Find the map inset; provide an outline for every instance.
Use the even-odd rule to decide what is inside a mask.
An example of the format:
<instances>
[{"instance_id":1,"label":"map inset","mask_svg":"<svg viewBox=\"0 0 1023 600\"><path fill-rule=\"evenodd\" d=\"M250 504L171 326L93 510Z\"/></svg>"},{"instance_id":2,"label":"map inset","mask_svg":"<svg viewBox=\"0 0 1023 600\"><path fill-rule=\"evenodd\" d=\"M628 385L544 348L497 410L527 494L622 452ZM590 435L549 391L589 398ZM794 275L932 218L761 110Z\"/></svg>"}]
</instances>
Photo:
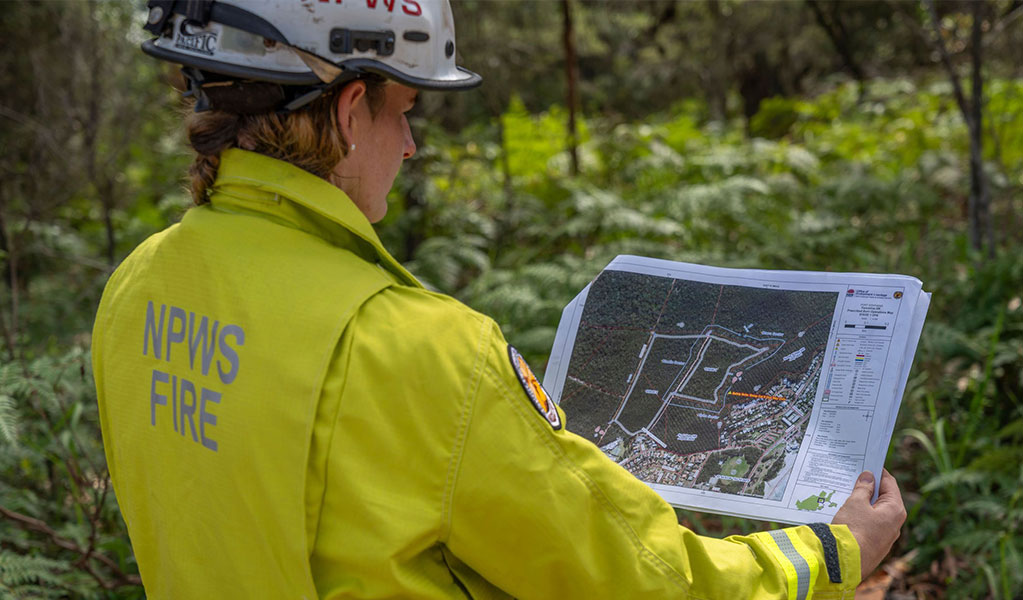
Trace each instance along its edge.
<instances>
[{"instance_id":1,"label":"map inset","mask_svg":"<svg viewBox=\"0 0 1023 600\"><path fill-rule=\"evenodd\" d=\"M706 283L609 270L591 284L578 329L560 404L566 412L568 429L596 443L607 455L646 482L780 501L809 421L838 294L833 292L792 291Z\"/></svg>"},{"instance_id":2,"label":"map inset","mask_svg":"<svg viewBox=\"0 0 1023 600\"><path fill-rule=\"evenodd\" d=\"M796 508L800 510L809 511L819 511L825 508L835 508L839 505L832 501L834 490L829 493L823 490L819 494L811 496L796 502Z\"/></svg>"}]
</instances>

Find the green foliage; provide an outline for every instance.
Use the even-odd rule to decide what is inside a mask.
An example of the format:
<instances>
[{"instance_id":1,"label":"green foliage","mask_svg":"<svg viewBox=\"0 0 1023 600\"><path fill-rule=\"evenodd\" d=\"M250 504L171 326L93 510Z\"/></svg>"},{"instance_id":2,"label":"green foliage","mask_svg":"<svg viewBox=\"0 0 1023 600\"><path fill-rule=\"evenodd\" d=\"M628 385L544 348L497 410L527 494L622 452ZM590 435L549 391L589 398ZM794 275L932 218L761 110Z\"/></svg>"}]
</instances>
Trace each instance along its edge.
<instances>
[{"instance_id":1,"label":"green foliage","mask_svg":"<svg viewBox=\"0 0 1023 600\"><path fill-rule=\"evenodd\" d=\"M14 401L10 396L4 395L0 395L0 437L9 444L13 446L17 446L18 430L18 418L15 411Z\"/></svg>"},{"instance_id":2,"label":"green foliage","mask_svg":"<svg viewBox=\"0 0 1023 600\"><path fill-rule=\"evenodd\" d=\"M35 556L17 554L0 550L0 590L5 598L18 599L59 598L66 597L66 590L62 590L60 575L69 571L71 567L68 563Z\"/></svg>"},{"instance_id":3,"label":"green foliage","mask_svg":"<svg viewBox=\"0 0 1023 600\"><path fill-rule=\"evenodd\" d=\"M947 81L929 79L930 48L914 28L915 13L894 3L821 3L829 18L843 18L854 61L870 61L876 74L914 73L851 83L834 74L844 68L806 3L579 1L576 24L584 115L577 115L581 176L570 178L561 72L559 3L457 2L460 53L489 79L483 91L424 98L447 127L412 121L421 146L396 183L380 238L425 283L491 316L540 373L563 308L616 254L636 254L726 266L907 273L920 277L935 295L888 463L902 485L912 514L897 553L917 549L913 575L947 589L947 598L1023 597L1023 307L1023 261L1019 261L1023 186L1023 85L1018 78L1019 28L994 29L989 38L984 152L1000 253L987 263L969 250L965 219L969 169L965 126ZM0 503L0 517L0 598L142 598L134 559L106 472L88 355L91 319L110 266L146 236L174 221L189 203L180 183L188 162L164 69L137 54L139 12L126 3L10 3L0 28L13 51L0 58L11 85L4 86L0 200ZM681 511L679 516L700 533L718 535L772 526ZM960 568L945 571L950 555Z\"/></svg>"},{"instance_id":4,"label":"green foliage","mask_svg":"<svg viewBox=\"0 0 1023 600\"><path fill-rule=\"evenodd\" d=\"M924 449L923 460L915 459L921 495L911 509L911 536L921 550L920 562L939 560L946 550L968 558L967 567L972 576L948 582L950 598L1016 598L1023 592L1023 562L1023 428L1023 407L1019 388L1023 375L1023 316L1019 296L1023 267L1015 256L1006 256L972 273L976 286L950 288L948 302L974 308L955 315L949 324L925 332L922 369L932 380L924 398L925 415L921 428L906 428L904 435ZM894 456L899 463L908 464L908 456ZM938 519L941 514L956 518Z\"/></svg>"},{"instance_id":5,"label":"green foliage","mask_svg":"<svg viewBox=\"0 0 1023 600\"><path fill-rule=\"evenodd\" d=\"M530 183L540 182L554 175L564 175L567 171L567 163L561 161L551 164L554 160L560 158L566 142L567 110L556 105L546 112L539 115L530 114L518 96L514 96L500 120L504 129L508 167L511 175ZM585 143L589 136L585 121L577 123L579 143Z\"/></svg>"},{"instance_id":6,"label":"green foliage","mask_svg":"<svg viewBox=\"0 0 1023 600\"><path fill-rule=\"evenodd\" d=\"M518 105L504 119L504 148L495 132L474 130L464 138L443 138L444 148L404 175L401 185L430 189L416 215L440 241L419 246L411 266L436 286L497 319L508 338L538 367L545 361L562 308L616 253L630 253L730 266L908 273L920 277L935 296L902 412L903 431L895 437L889 466L901 480L912 514L900 552L916 549L915 569L939 569L949 552L963 565L957 572L937 576L951 598L1016 598L1023 592L1022 567L1023 409L1020 404L1023 375L1023 263L1019 262L1018 203L1021 169L1010 152L988 149L996 213L1005 250L986 264L969 252L962 212L967 184L965 130L947 85L878 80L864 89L842 84L814 99L768 101L752 126L772 139L746 138L739 126L700 120L701 109L692 102L634 124L589 118L584 177L566 181L560 123L549 132L537 126L545 117L528 117ZM1009 122L1023 107L1015 82L994 81L989 101L1010 113L991 116L993 123ZM682 514L699 532L745 531L760 524ZM502 180L502 151L515 158L510 184ZM408 215L397 209L383 229L384 237ZM477 260L457 260L458 252L480 253ZM485 144L478 140L488 134L499 141Z\"/></svg>"},{"instance_id":7,"label":"green foliage","mask_svg":"<svg viewBox=\"0 0 1023 600\"><path fill-rule=\"evenodd\" d=\"M13 597L38 598L60 597L93 598L106 597L104 587L138 583L130 574L136 569L105 466L87 347L77 344L63 353L45 356L29 361L12 361L0 364L0 431L10 430L10 437L0 443L0 474L0 506L6 511L0 533L0 582ZM97 553L111 559L110 565L97 560Z\"/></svg>"},{"instance_id":8,"label":"green foliage","mask_svg":"<svg viewBox=\"0 0 1023 600\"><path fill-rule=\"evenodd\" d=\"M799 113L797 109L799 102L779 97L772 97L761 102L759 110L750 121L750 133L756 136L775 139L787 135L799 118Z\"/></svg>"}]
</instances>

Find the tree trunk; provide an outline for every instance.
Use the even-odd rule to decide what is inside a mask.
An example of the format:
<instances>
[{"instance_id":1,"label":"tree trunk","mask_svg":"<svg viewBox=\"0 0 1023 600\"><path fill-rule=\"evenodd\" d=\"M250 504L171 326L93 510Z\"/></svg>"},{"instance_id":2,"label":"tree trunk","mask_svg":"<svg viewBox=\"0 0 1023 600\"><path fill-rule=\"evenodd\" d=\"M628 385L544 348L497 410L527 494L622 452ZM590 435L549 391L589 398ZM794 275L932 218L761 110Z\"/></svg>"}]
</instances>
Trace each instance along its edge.
<instances>
[{"instance_id":1,"label":"tree trunk","mask_svg":"<svg viewBox=\"0 0 1023 600\"><path fill-rule=\"evenodd\" d=\"M728 116L727 111L727 100L729 88L729 82L733 76L731 69L735 53L735 36L728 17L723 12L719 0L708 0L707 7L712 19L713 29L716 33L713 37L716 55L702 71L701 76L704 80L707 99L711 120L726 121Z\"/></svg>"},{"instance_id":2,"label":"tree trunk","mask_svg":"<svg viewBox=\"0 0 1023 600\"><path fill-rule=\"evenodd\" d=\"M970 215L971 237L974 249L986 254L989 259L994 257L995 243L990 214L990 193L984 172L983 155L983 80L982 67L983 61L982 26L987 6L985 1L978 0L973 3L973 21L971 31L971 64L972 68L971 101L972 126L970 130L970 153L971 179L970 200L971 208Z\"/></svg>"},{"instance_id":3,"label":"tree trunk","mask_svg":"<svg viewBox=\"0 0 1023 600\"><path fill-rule=\"evenodd\" d=\"M758 111L763 100L776 96L788 96L783 83L779 67L771 62L764 50L758 50L754 53L752 63L746 66L739 74L739 89L743 102L743 111L746 121L746 131L748 136L752 134L751 121Z\"/></svg>"},{"instance_id":4,"label":"tree trunk","mask_svg":"<svg viewBox=\"0 0 1023 600\"><path fill-rule=\"evenodd\" d=\"M499 151L498 160L502 184L503 207L494 217L495 228L493 242L490 253L491 264L496 264L501 253L511 242L514 222L517 217L514 213L514 193L504 121L502 111L498 108L496 120Z\"/></svg>"},{"instance_id":5,"label":"tree trunk","mask_svg":"<svg viewBox=\"0 0 1023 600\"><path fill-rule=\"evenodd\" d=\"M103 126L102 119L101 102L104 97L102 74L104 70L104 59L100 43L97 23L96 6L95 2L89 2L84 18L89 22L89 36L94 45L91 53L93 64L89 77L89 92L87 106L87 115L83 123L83 144L87 159L87 175L92 188L99 198L106 239L106 262L112 269L116 264L116 234L113 222L113 214L116 202L114 183L107 169L101 169L98 162L100 149L99 136Z\"/></svg>"},{"instance_id":6,"label":"tree trunk","mask_svg":"<svg viewBox=\"0 0 1023 600\"><path fill-rule=\"evenodd\" d=\"M116 266L116 234L113 221L114 199L112 185L104 185L101 191L100 204L101 202L103 220L106 236L106 257L108 266L112 268Z\"/></svg>"},{"instance_id":7,"label":"tree trunk","mask_svg":"<svg viewBox=\"0 0 1023 600\"><path fill-rule=\"evenodd\" d=\"M665 55L665 48L656 41L657 34L663 27L672 23L675 19L677 15L677 4L675 0L669 0L658 14L653 24L649 27L640 35L639 39L647 41L651 43L658 48L659 53L663 56Z\"/></svg>"},{"instance_id":8,"label":"tree trunk","mask_svg":"<svg viewBox=\"0 0 1023 600\"><path fill-rule=\"evenodd\" d=\"M0 314L0 324L3 330L4 340L8 348L9 357L12 361L17 359L18 316L19 285L18 276L18 252L12 235L9 234L7 224L3 210L0 210L0 236L6 256L4 262L4 280L10 291L11 304L9 314Z\"/></svg>"},{"instance_id":9,"label":"tree trunk","mask_svg":"<svg viewBox=\"0 0 1023 600\"><path fill-rule=\"evenodd\" d=\"M4 202L2 197L0 197L0 265L2 265L2 269L0 269L0 278L5 282L9 282L11 277L11 268L9 260L11 251L10 243L8 240L8 236L6 231L4 215Z\"/></svg>"},{"instance_id":10,"label":"tree trunk","mask_svg":"<svg viewBox=\"0 0 1023 600\"><path fill-rule=\"evenodd\" d=\"M500 113L497 118L497 130L499 145L499 160L501 168L502 180L502 188L504 196L506 210L511 209L512 190L512 181L504 122Z\"/></svg>"},{"instance_id":11,"label":"tree trunk","mask_svg":"<svg viewBox=\"0 0 1023 600\"><path fill-rule=\"evenodd\" d=\"M562 0L563 16L563 38L565 54L567 89L567 95L566 102L568 110L568 144L571 161L571 173L574 177L579 175L578 140L576 125L576 113L578 102L578 65L575 50L574 33L572 21L572 13L571 0Z\"/></svg>"},{"instance_id":12,"label":"tree trunk","mask_svg":"<svg viewBox=\"0 0 1023 600\"><path fill-rule=\"evenodd\" d=\"M826 15L823 8L818 0L806 0L807 5L811 8L818 23L824 31L839 55L845 67L857 82L859 90L859 97L863 97L865 90L865 72L853 54L847 29L841 18L841 3L832 3L828 5L832 8L831 15Z\"/></svg>"},{"instance_id":13,"label":"tree trunk","mask_svg":"<svg viewBox=\"0 0 1023 600\"><path fill-rule=\"evenodd\" d=\"M987 0L978 0L973 3L973 23L971 31L971 101L967 100L959 77L953 65L942 35L939 15L932 0L923 0L931 21L939 57L952 85L955 99L968 129L970 148L970 189L968 199L968 227L971 247L983 257L992 257L995 249L990 218L989 192L983 167L983 127L982 26L987 7Z\"/></svg>"}]
</instances>

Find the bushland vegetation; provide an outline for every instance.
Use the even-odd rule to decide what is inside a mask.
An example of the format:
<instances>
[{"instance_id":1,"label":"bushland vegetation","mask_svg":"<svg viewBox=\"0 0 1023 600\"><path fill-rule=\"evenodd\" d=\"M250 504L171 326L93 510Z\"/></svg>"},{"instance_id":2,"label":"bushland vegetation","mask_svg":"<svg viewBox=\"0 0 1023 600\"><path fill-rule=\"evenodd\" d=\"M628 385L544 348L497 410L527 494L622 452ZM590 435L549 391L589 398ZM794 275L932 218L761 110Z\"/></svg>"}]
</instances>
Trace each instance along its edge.
<instances>
[{"instance_id":1,"label":"bushland vegetation","mask_svg":"<svg viewBox=\"0 0 1023 600\"><path fill-rule=\"evenodd\" d=\"M628 253L725 266L902 273L918 276L935 295L886 463L903 487L910 516L884 572L873 579L875 598L1020 598L1023 594L1023 113L1023 7L1019 1L799 3L564 0L557 2L464 1L455 4L462 61L488 79L482 90L458 95L425 95L412 120L420 150L399 176L380 235L389 249L428 285L496 318L509 339L541 372L563 307L615 254ZM92 317L109 271L142 239L179 219L189 204L182 177L190 160L178 125L186 108L173 88L175 73L138 53L143 13L133 5L86 2L8 3L0 32L13 51L0 56L0 442L0 598L134 598L144 594L105 466L88 353ZM770 524L679 511L680 523L715 535L769 528Z\"/></svg>"}]
</instances>

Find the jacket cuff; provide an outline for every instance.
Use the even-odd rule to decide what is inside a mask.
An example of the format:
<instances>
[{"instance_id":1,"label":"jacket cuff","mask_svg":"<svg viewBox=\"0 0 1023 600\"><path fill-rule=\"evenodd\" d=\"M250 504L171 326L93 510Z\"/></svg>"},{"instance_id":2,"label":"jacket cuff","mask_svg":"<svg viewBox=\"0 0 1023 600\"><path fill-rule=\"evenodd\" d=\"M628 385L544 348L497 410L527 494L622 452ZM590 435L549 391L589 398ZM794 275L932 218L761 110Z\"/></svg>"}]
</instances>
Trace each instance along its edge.
<instances>
[{"instance_id":1,"label":"jacket cuff","mask_svg":"<svg viewBox=\"0 0 1023 600\"><path fill-rule=\"evenodd\" d=\"M815 597L821 600L852 598L860 579L860 552L858 544L846 525L818 524L809 525L758 533L753 536L781 568L787 578L788 600L809 600Z\"/></svg>"}]
</instances>

